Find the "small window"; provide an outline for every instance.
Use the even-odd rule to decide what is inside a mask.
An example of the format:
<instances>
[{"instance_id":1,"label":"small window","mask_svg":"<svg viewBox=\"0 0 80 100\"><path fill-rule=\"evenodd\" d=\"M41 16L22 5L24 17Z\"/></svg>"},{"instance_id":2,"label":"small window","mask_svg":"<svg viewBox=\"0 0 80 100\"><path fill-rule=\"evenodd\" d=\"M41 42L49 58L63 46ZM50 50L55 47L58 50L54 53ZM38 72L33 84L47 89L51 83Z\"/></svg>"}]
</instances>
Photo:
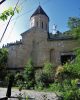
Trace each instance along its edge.
<instances>
[{"instance_id":1,"label":"small window","mask_svg":"<svg viewBox=\"0 0 80 100\"><path fill-rule=\"evenodd\" d=\"M38 21L37 23L37 28L38 26Z\"/></svg>"},{"instance_id":2,"label":"small window","mask_svg":"<svg viewBox=\"0 0 80 100\"><path fill-rule=\"evenodd\" d=\"M51 49L50 52L50 62L53 63L54 61L54 49Z\"/></svg>"},{"instance_id":3,"label":"small window","mask_svg":"<svg viewBox=\"0 0 80 100\"><path fill-rule=\"evenodd\" d=\"M43 21L42 23L42 30L43 28Z\"/></svg>"},{"instance_id":4,"label":"small window","mask_svg":"<svg viewBox=\"0 0 80 100\"><path fill-rule=\"evenodd\" d=\"M46 30L47 28L47 23L46 25Z\"/></svg>"}]
</instances>

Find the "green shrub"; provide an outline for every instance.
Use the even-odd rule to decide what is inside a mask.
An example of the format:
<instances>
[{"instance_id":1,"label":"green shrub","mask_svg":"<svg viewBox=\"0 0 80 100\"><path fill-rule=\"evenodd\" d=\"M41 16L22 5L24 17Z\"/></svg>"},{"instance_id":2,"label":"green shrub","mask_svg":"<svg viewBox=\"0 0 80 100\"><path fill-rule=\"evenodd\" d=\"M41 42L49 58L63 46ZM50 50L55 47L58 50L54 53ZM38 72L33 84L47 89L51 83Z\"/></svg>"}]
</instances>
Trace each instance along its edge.
<instances>
[{"instance_id":1,"label":"green shrub","mask_svg":"<svg viewBox=\"0 0 80 100\"><path fill-rule=\"evenodd\" d=\"M51 91L60 92L62 88L62 86L58 83L52 83L54 84L50 84L49 87L49 91Z\"/></svg>"},{"instance_id":2,"label":"green shrub","mask_svg":"<svg viewBox=\"0 0 80 100\"><path fill-rule=\"evenodd\" d=\"M30 58L28 62L25 66L24 73L24 79L26 84L25 85L27 89L29 89L33 87L34 89L35 81L34 72L34 68L32 62L32 60Z\"/></svg>"},{"instance_id":3,"label":"green shrub","mask_svg":"<svg viewBox=\"0 0 80 100\"><path fill-rule=\"evenodd\" d=\"M4 48L3 48L1 49L0 50L0 81L3 81L4 80L6 75L7 75L7 66L8 54L8 50Z\"/></svg>"},{"instance_id":4,"label":"green shrub","mask_svg":"<svg viewBox=\"0 0 80 100\"><path fill-rule=\"evenodd\" d=\"M36 85L38 86L35 86L39 89L42 89L50 87L49 86L49 84L54 82L54 67L51 63L47 62L44 64L44 66L41 72L36 73L35 75Z\"/></svg>"},{"instance_id":5,"label":"green shrub","mask_svg":"<svg viewBox=\"0 0 80 100\"><path fill-rule=\"evenodd\" d=\"M37 77L36 82L36 83L38 87L43 89L43 87L48 87L49 83L48 79L48 75L44 73L42 73Z\"/></svg>"},{"instance_id":6,"label":"green shrub","mask_svg":"<svg viewBox=\"0 0 80 100\"><path fill-rule=\"evenodd\" d=\"M45 64L44 62L43 73L47 74L50 78L54 79L55 72L55 68L54 65L49 62L46 62Z\"/></svg>"},{"instance_id":7,"label":"green shrub","mask_svg":"<svg viewBox=\"0 0 80 100\"><path fill-rule=\"evenodd\" d=\"M80 100L80 90L77 85L78 81L77 79L75 80L71 80L71 84L67 84L69 83L65 84L65 82L63 86L64 91L60 91L62 92L62 96L64 100Z\"/></svg>"},{"instance_id":8,"label":"green shrub","mask_svg":"<svg viewBox=\"0 0 80 100\"><path fill-rule=\"evenodd\" d=\"M23 74L19 72L19 73L16 74L15 77L14 85L19 87L20 92L24 86L24 79Z\"/></svg>"}]
</instances>

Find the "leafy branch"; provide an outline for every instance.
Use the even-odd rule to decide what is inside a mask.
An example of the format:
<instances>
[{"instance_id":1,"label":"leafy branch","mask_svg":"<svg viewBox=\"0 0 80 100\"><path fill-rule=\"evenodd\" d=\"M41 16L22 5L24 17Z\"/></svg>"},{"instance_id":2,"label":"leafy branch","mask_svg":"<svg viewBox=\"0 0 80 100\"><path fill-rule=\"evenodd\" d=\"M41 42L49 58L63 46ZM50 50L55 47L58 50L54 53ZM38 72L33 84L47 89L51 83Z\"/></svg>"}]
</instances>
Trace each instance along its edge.
<instances>
[{"instance_id":1,"label":"leafy branch","mask_svg":"<svg viewBox=\"0 0 80 100\"><path fill-rule=\"evenodd\" d=\"M10 7L10 8L4 11L0 14L0 19L4 21L8 19L9 16L13 16L14 14L14 8ZM16 7L15 12L19 13L19 7Z\"/></svg>"}]
</instances>

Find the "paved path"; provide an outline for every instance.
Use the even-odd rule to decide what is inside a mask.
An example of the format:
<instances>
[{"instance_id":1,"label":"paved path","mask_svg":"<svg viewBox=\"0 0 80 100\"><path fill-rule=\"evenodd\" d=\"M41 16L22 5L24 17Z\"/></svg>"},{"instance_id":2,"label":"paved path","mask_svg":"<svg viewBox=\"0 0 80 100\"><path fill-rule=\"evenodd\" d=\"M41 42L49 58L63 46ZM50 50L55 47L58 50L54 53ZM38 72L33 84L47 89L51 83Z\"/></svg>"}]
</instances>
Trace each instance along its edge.
<instances>
[{"instance_id":1,"label":"paved path","mask_svg":"<svg viewBox=\"0 0 80 100\"><path fill-rule=\"evenodd\" d=\"M32 90L22 90L21 92L23 95L23 97L29 96L30 97L35 99L33 100L57 100L55 93L50 92L52 93L48 92L40 92ZM0 88L0 98L6 96L6 91L8 90L5 88ZM19 93L18 89L12 89L12 91L11 95L14 96L18 96L20 92ZM18 100L16 99L9 99L12 100Z\"/></svg>"},{"instance_id":2,"label":"paved path","mask_svg":"<svg viewBox=\"0 0 80 100\"><path fill-rule=\"evenodd\" d=\"M5 88L0 88L0 98L3 97L7 96L6 95L6 93L7 89Z\"/></svg>"}]
</instances>

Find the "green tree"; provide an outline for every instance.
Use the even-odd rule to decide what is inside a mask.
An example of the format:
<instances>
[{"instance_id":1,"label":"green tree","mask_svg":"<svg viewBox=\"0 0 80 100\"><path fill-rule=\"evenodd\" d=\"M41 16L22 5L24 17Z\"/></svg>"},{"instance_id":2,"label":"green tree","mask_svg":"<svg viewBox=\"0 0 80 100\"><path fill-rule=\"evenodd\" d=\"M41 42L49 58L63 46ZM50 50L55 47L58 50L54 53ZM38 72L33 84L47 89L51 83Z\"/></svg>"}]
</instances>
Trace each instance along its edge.
<instances>
[{"instance_id":1,"label":"green tree","mask_svg":"<svg viewBox=\"0 0 80 100\"><path fill-rule=\"evenodd\" d=\"M34 68L32 62L32 60L30 58L29 60L25 66L24 71L24 77L26 84L26 88L30 89L30 88L34 87L35 82L34 73Z\"/></svg>"},{"instance_id":2,"label":"green tree","mask_svg":"<svg viewBox=\"0 0 80 100\"><path fill-rule=\"evenodd\" d=\"M70 31L68 33L75 37L77 37L79 40L80 36L80 18L76 17L70 17L68 21L68 26L70 29Z\"/></svg>"},{"instance_id":3,"label":"green tree","mask_svg":"<svg viewBox=\"0 0 80 100\"><path fill-rule=\"evenodd\" d=\"M58 81L56 81L60 84L61 84L62 89L58 90L60 91L62 95L62 98L61 100L65 99L63 100L79 100L80 98L80 90L77 85L80 80L80 48L76 48L75 51L76 56L74 60L70 62L68 62L62 66L59 66L57 70L55 71L57 71L56 74L58 77ZM80 18L74 17L70 17L68 21L68 25L70 29L70 31L69 31L72 36L77 37L76 41L79 43L80 43L79 39L80 41Z\"/></svg>"},{"instance_id":4,"label":"green tree","mask_svg":"<svg viewBox=\"0 0 80 100\"><path fill-rule=\"evenodd\" d=\"M0 80L3 80L6 74L7 63L8 57L8 50L4 48L3 48L1 49L0 50Z\"/></svg>"},{"instance_id":5,"label":"green tree","mask_svg":"<svg viewBox=\"0 0 80 100\"><path fill-rule=\"evenodd\" d=\"M65 65L65 69L69 72L69 71L75 75L76 75L77 78L80 74L80 66L79 68L80 64L80 47L78 48L76 48L75 51L76 57L74 61L75 62L70 62L70 63ZM68 26L70 26L70 29L73 36L78 37L78 40L76 40L80 43L79 39L80 41L80 18L74 17L70 17L68 21ZM79 76L79 78L80 78L80 77Z\"/></svg>"},{"instance_id":6,"label":"green tree","mask_svg":"<svg viewBox=\"0 0 80 100\"><path fill-rule=\"evenodd\" d=\"M69 63L68 65L68 63L64 65L64 67L65 71L67 71L70 75L71 72L76 78L79 77L80 79L79 74L80 76L80 66L79 68L80 64L80 47L78 48L76 48L75 51L76 57L74 61ZM80 43L79 39L80 41L80 18L74 17L70 17L68 21L68 25L70 28L71 34L74 36L79 38L75 41L78 41ZM71 74L71 76L72 76L72 75ZM74 77L73 76L73 78L74 78ZM70 73L69 73L69 72L70 72Z\"/></svg>"},{"instance_id":7,"label":"green tree","mask_svg":"<svg viewBox=\"0 0 80 100\"><path fill-rule=\"evenodd\" d=\"M71 29L75 28L80 27L80 18L76 17L69 17L68 21L68 25L70 29Z\"/></svg>"}]
</instances>

